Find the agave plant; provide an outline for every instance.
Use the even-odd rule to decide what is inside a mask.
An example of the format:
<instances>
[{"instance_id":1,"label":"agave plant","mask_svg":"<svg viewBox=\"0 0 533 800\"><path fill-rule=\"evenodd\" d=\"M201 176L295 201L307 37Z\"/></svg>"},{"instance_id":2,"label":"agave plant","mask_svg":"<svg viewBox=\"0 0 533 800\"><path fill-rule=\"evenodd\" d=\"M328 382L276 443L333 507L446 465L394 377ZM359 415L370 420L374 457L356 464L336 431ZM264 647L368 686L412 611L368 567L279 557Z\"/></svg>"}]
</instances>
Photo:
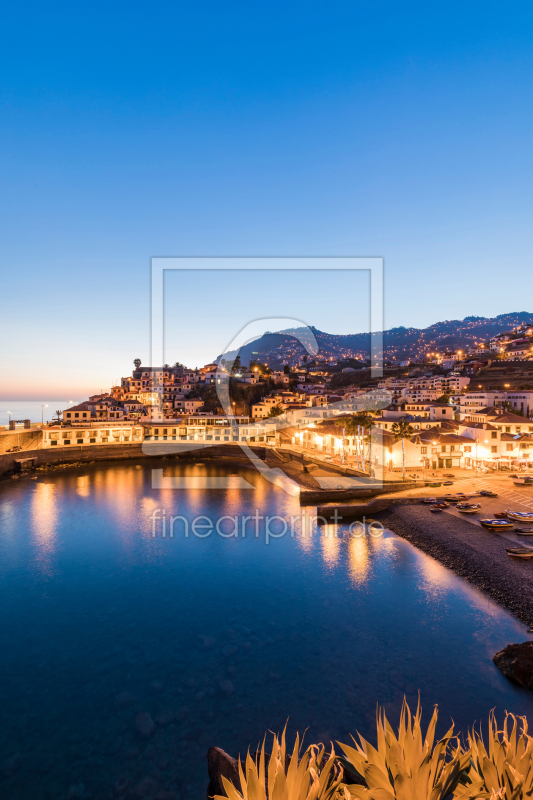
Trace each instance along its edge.
<instances>
[{"instance_id":1,"label":"agave plant","mask_svg":"<svg viewBox=\"0 0 533 800\"><path fill-rule=\"evenodd\" d=\"M286 758L286 742L284 729L280 739L274 734L270 760L265 753L265 741L258 756L254 761L248 752L244 771L239 760L240 791L229 782L226 778L222 778L227 797L217 795L213 800L301 800L331 800L339 796L344 797L344 787L341 787L342 770L335 762L335 755L333 748L329 757L325 759L325 748L321 745L310 745L300 758L300 742L297 734L293 751L287 765Z\"/></svg>"},{"instance_id":2,"label":"agave plant","mask_svg":"<svg viewBox=\"0 0 533 800\"><path fill-rule=\"evenodd\" d=\"M519 735L517 718L511 714L506 714L502 730L498 730L494 713L490 714L489 725L488 750L485 746L481 734L474 731L467 736L471 755L471 768L468 775L469 785L458 787L453 797L462 800L484 798L508 800L524 800L533 796L533 738L527 734L528 728L526 718L520 716L521 730ZM512 718L512 729L509 734L508 720Z\"/></svg>"},{"instance_id":3,"label":"agave plant","mask_svg":"<svg viewBox=\"0 0 533 800\"><path fill-rule=\"evenodd\" d=\"M443 738L434 745L437 711L436 706L424 739L421 727L421 708L419 702L416 714L412 714L404 698L397 737L383 711L378 709L377 718L377 749L359 735L359 745L354 738L355 747L340 744L345 754L349 769L363 778L365 786L351 785L346 788L351 796L365 800L443 800L453 793L470 759L470 752L464 752L457 738L453 736L453 724Z\"/></svg>"}]
</instances>

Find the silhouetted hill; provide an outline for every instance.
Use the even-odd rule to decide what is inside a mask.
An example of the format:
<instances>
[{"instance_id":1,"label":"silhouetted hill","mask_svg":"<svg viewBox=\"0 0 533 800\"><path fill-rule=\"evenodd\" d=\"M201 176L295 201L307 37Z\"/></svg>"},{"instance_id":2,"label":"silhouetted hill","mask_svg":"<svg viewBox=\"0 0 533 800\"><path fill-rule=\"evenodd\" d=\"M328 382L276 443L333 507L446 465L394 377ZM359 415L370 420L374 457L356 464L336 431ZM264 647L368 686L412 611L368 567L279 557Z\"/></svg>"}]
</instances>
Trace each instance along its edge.
<instances>
[{"instance_id":1,"label":"silhouetted hill","mask_svg":"<svg viewBox=\"0 0 533 800\"><path fill-rule=\"evenodd\" d=\"M383 331L385 357L389 359L400 359L415 358L429 352L463 349L524 323L533 323L533 313L523 311L504 314L491 318L469 316L462 320L447 320L436 323L424 329L398 327ZM312 327L289 329L277 332L267 332L260 338L242 348L240 352L241 362L246 365L252 360L259 360L273 367L294 361L297 356L306 354L306 350L295 337L295 333L310 341L309 329L313 333L319 348L318 356L327 359L354 358L362 361L369 357L370 347L370 333L340 335L330 334ZM235 354L226 353L225 358L234 358Z\"/></svg>"}]
</instances>

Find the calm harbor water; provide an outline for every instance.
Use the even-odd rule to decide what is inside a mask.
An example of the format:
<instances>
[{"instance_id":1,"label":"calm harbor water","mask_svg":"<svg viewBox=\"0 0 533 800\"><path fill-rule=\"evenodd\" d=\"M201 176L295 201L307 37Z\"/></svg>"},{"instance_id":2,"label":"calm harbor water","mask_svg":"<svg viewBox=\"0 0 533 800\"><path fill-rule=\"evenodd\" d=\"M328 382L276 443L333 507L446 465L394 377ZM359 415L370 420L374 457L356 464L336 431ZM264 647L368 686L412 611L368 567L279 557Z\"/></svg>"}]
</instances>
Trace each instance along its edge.
<instances>
[{"instance_id":1,"label":"calm harbor water","mask_svg":"<svg viewBox=\"0 0 533 800\"><path fill-rule=\"evenodd\" d=\"M175 792L176 798L202 800L207 785L206 750L214 743L234 755L256 745L266 730L280 730L288 717L290 733L309 728L305 741L345 739L357 730L372 737L377 702L385 705L395 724L404 693L414 705L419 689L426 712L439 703L442 730L452 716L461 730L487 716L492 707L533 716L533 699L504 679L490 661L494 652L509 642L528 639L523 626L453 574L397 536L349 538L342 527L319 528L317 535L286 535L266 544L263 519L243 537L228 536L234 523L224 520L220 535L185 537L181 521L173 538L153 537L150 516L157 507L190 520L202 514L214 521L224 515L299 515L298 502L261 479L255 471L221 464L170 465L165 475L219 476L238 473L255 486L255 490L152 490L150 464L125 462L49 473L0 486L0 796L15 800L52 800L117 797L127 785L131 798ZM155 720L155 733L144 739L136 728L136 716L144 711Z\"/></svg>"},{"instance_id":2,"label":"calm harbor water","mask_svg":"<svg viewBox=\"0 0 533 800\"><path fill-rule=\"evenodd\" d=\"M68 408L69 404L69 399L65 400L44 400L40 401L22 400L0 400L0 425L7 426L10 420L18 420L29 419L33 423L48 422L54 418L56 414L56 410L62 410ZM72 404L79 402L73 399Z\"/></svg>"}]
</instances>

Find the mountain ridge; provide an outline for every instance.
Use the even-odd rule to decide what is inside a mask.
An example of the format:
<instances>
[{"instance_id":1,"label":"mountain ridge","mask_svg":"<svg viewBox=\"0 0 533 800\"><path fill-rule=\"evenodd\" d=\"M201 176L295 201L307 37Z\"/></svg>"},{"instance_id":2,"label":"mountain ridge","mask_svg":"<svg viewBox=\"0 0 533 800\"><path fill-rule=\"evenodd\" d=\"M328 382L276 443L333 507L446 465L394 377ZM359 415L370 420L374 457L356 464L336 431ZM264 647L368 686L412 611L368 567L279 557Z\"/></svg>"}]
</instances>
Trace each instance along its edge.
<instances>
[{"instance_id":1,"label":"mountain ridge","mask_svg":"<svg viewBox=\"0 0 533 800\"><path fill-rule=\"evenodd\" d=\"M462 320L443 320L423 328L399 326L382 331L385 360L402 360L419 357L429 352L464 349L521 324L533 324L533 312L520 311L502 314L492 317L467 316ZM313 326L308 327L290 328L275 332L266 332L259 338L241 348L238 352L242 363L248 365L251 360L259 360L273 367L292 362L298 357L308 353L295 336L303 337L310 343L310 330L313 334L319 347L318 357L329 359L346 359L367 360L370 353L371 333L347 334L330 334ZM217 356L216 363L222 358L235 358L237 351Z\"/></svg>"}]
</instances>

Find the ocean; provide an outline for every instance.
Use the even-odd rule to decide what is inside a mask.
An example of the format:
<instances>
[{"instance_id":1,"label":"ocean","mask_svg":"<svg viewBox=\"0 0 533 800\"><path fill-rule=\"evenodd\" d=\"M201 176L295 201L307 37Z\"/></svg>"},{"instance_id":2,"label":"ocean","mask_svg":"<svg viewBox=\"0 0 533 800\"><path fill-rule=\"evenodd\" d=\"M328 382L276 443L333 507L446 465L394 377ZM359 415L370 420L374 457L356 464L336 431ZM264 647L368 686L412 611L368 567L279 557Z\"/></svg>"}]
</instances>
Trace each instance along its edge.
<instances>
[{"instance_id":1,"label":"ocean","mask_svg":"<svg viewBox=\"0 0 533 800\"><path fill-rule=\"evenodd\" d=\"M0 425L7 425L10 419L19 420L26 419L30 419L33 423L50 421L55 414L56 410L65 410L69 405L69 400L56 400L42 400L38 401L26 400L0 400ZM72 398L75 404L82 401Z\"/></svg>"}]
</instances>

